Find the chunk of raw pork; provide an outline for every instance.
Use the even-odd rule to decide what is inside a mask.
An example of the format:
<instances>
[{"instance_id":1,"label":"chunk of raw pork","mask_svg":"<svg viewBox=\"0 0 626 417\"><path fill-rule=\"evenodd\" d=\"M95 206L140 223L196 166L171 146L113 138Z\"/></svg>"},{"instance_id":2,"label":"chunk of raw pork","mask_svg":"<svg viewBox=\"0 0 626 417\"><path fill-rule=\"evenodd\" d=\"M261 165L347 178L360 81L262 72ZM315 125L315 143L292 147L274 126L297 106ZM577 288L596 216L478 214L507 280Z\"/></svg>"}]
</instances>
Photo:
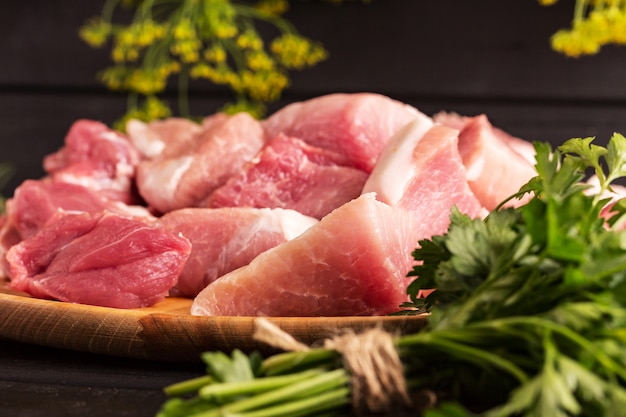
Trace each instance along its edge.
<instances>
[{"instance_id":1,"label":"chunk of raw pork","mask_svg":"<svg viewBox=\"0 0 626 417\"><path fill-rule=\"evenodd\" d=\"M192 315L256 316L318 316L383 315L397 310L400 304L406 300L407 274L413 265L411 253L420 238L413 215L376 200L373 194L366 194L338 208L299 236L260 254L249 264L223 276L204 289L194 300L191 310Z\"/></svg>"},{"instance_id":2,"label":"chunk of raw pork","mask_svg":"<svg viewBox=\"0 0 626 417\"><path fill-rule=\"evenodd\" d=\"M135 171L140 158L139 153L125 136L111 129L103 123L91 120L78 120L72 125L65 138L65 145L56 152L46 156L43 162L44 169L54 181L79 184L101 193L109 199L122 201L129 204L138 202L134 186Z\"/></svg>"},{"instance_id":3,"label":"chunk of raw pork","mask_svg":"<svg viewBox=\"0 0 626 417\"><path fill-rule=\"evenodd\" d=\"M173 149L179 146L186 146L201 130L201 125L188 119L184 118L171 117L163 120L155 120L148 123L134 119L128 121L125 127L129 139L144 159L152 159L163 154L166 149Z\"/></svg>"},{"instance_id":4,"label":"chunk of raw pork","mask_svg":"<svg viewBox=\"0 0 626 417\"><path fill-rule=\"evenodd\" d=\"M35 297L77 303L119 308L138 308L152 305L164 298L175 284L191 251L191 244L186 238L156 227L150 222L125 217L109 213L67 212L60 214L36 235L13 246L6 255L10 268L10 286L15 290L27 292Z\"/></svg>"},{"instance_id":5,"label":"chunk of raw pork","mask_svg":"<svg viewBox=\"0 0 626 417\"><path fill-rule=\"evenodd\" d=\"M346 157L353 167L371 173L380 152L389 138L410 121L417 117L425 117L416 108L382 95L371 93L344 94L339 93L317 97L306 101L289 104L276 112L262 123L270 139L281 133L299 138L313 145L334 151Z\"/></svg>"},{"instance_id":6,"label":"chunk of raw pork","mask_svg":"<svg viewBox=\"0 0 626 417\"><path fill-rule=\"evenodd\" d=\"M230 116L218 113L205 120L200 131L189 141L178 142L171 148L165 148L159 157L141 162L138 169L137 180L139 192L151 208L162 214L172 210L189 207L196 207L218 187L222 185L258 153L265 143L265 138L261 123L246 113L240 113Z\"/></svg>"},{"instance_id":7,"label":"chunk of raw pork","mask_svg":"<svg viewBox=\"0 0 626 417\"><path fill-rule=\"evenodd\" d=\"M282 208L296 210L306 215L320 219L334 209L360 195L363 186L368 176L365 172L345 165L347 161L343 156L332 151L310 145L299 139L278 134L260 153L257 157L213 193L202 205L208 207L234 207L243 206L261 208Z\"/></svg>"},{"instance_id":8,"label":"chunk of raw pork","mask_svg":"<svg viewBox=\"0 0 626 417\"><path fill-rule=\"evenodd\" d=\"M493 126L485 115L481 115L473 117L464 117L453 114L441 113L434 116L435 121L460 128L459 139L459 151L466 169L468 182L472 190L486 209L493 210L504 200L514 194L536 174L534 166L534 148L531 143L512 136ZM514 199L505 205L510 206L518 206L524 203L525 199Z\"/></svg>"},{"instance_id":9,"label":"chunk of raw pork","mask_svg":"<svg viewBox=\"0 0 626 417\"><path fill-rule=\"evenodd\" d=\"M423 229L431 235L444 233L448 229L450 212L453 206L472 217L481 217L486 215L486 211L471 190L467 182L465 170L457 147L458 139L458 130L446 126L429 124L417 119L405 127L393 137L381 154L378 163L363 189L364 193L374 192L379 200L396 207L402 208L414 214Z\"/></svg>"},{"instance_id":10,"label":"chunk of raw pork","mask_svg":"<svg viewBox=\"0 0 626 417\"><path fill-rule=\"evenodd\" d=\"M299 235L318 221L295 211L279 209L229 208L215 209L189 208L171 211L158 219L159 226L175 233L180 233L191 241L192 251L178 282L171 292L171 295L193 298L208 285L223 275L237 268L246 265L259 254Z\"/></svg>"},{"instance_id":11,"label":"chunk of raw pork","mask_svg":"<svg viewBox=\"0 0 626 417\"><path fill-rule=\"evenodd\" d=\"M124 216L151 219L152 215L143 207L127 205L119 201L109 200L102 194L78 184L55 182L48 179L40 180L27 180L17 187L12 198L7 201L6 210L6 219L0 230L0 254L2 258L0 270L0 276L8 276L8 270L4 256L10 247L25 239L32 237L60 212L90 212L94 213L106 210Z\"/></svg>"}]
</instances>

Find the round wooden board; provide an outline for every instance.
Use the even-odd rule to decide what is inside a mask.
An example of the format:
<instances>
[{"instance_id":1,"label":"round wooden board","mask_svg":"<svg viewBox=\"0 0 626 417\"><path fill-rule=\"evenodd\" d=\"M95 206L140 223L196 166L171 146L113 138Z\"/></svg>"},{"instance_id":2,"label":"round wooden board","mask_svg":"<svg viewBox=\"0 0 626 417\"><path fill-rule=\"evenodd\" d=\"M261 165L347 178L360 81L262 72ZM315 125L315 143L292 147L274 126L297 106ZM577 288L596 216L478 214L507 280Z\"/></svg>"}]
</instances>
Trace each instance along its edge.
<instances>
[{"instance_id":1,"label":"round wooden board","mask_svg":"<svg viewBox=\"0 0 626 417\"><path fill-rule=\"evenodd\" d=\"M270 347L252 338L255 317L198 317L189 315L191 299L169 298L149 308L131 309L117 309L37 299L10 290L0 284L0 337L28 343L65 349L117 356L166 361L198 361L200 352L219 350L229 352L236 348L246 352L257 350L267 355L275 351ZM392 333L403 334L419 331L425 325L425 318L417 316L387 316L383 317L275 317L269 319L298 340L311 346L348 328L357 332L373 326L381 326Z\"/></svg>"}]
</instances>

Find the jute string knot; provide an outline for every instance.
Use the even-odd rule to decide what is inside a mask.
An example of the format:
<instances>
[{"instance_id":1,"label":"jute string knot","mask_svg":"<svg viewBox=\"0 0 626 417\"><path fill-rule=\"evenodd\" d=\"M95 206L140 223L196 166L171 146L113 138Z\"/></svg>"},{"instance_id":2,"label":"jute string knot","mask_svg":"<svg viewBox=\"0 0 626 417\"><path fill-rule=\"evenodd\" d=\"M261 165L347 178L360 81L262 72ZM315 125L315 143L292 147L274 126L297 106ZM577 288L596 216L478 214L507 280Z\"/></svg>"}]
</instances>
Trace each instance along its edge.
<instances>
[{"instance_id":1,"label":"jute string knot","mask_svg":"<svg viewBox=\"0 0 626 417\"><path fill-rule=\"evenodd\" d=\"M405 409L411 405L403 372L403 367L395 346L392 335L377 326L358 334L351 331L335 336L324 341L324 347L338 351L342 356L344 365L351 375L353 409L358 413L385 413L398 409ZM311 348L301 343L267 319L261 318L255 321L255 329L254 338L279 349L290 351L305 351Z\"/></svg>"}]
</instances>

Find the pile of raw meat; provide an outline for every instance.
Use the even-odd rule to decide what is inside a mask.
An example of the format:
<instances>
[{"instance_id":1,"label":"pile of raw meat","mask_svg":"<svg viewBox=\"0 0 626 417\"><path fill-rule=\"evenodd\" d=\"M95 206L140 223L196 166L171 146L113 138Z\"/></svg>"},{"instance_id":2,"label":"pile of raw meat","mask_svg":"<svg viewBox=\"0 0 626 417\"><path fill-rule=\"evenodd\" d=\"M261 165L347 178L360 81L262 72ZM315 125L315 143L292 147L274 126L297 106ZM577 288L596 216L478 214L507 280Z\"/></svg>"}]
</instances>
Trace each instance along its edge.
<instances>
[{"instance_id":1,"label":"pile of raw meat","mask_svg":"<svg viewBox=\"0 0 626 417\"><path fill-rule=\"evenodd\" d=\"M118 308L135 308L153 305L167 296L194 298L191 315L305 316L382 315L395 311L406 298L407 274L413 267L412 253L420 240L446 231L453 205L473 217L481 217L535 175L533 145L493 127L484 115L468 117L446 112L429 117L413 107L376 93L326 95L286 106L264 120L257 120L244 113L234 115L214 114L197 123L177 117L149 123L130 121L124 135L95 120L78 120L69 129L63 147L43 160L47 176L23 182L7 202L7 212L0 220L0 276L8 278L10 287L35 297Z\"/></svg>"}]
</instances>

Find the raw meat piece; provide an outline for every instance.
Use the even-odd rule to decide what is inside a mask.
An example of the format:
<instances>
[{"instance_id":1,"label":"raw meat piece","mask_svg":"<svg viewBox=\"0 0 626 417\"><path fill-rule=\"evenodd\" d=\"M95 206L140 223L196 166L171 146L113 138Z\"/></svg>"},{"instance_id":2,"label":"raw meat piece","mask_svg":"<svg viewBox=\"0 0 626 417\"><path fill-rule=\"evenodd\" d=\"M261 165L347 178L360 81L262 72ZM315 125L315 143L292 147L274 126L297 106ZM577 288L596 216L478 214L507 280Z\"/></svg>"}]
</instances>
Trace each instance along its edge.
<instances>
[{"instance_id":1,"label":"raw meat piece","mask_svg":"<svg viewBox=\"0 0 626 417\"><path fill-rule=\"evenodd\" d=\"M78 120L71 127L65 138L65 144L60 150L45 157L43 163L44 169L54 181L79 184L99 192L108 198L130 204L138 202L134 187L135 170L140 158L139 153L125 136L109 128L105 124L90 120Z\"/></svg>"},{"instance_id":2,"label":"raw meat piece","mask_svg":"<svg viewBox=\"0 0 626 417\"><path fill-rule=\"evenodd\" d=\"M6 258L10 266L11 288L26 292L36 297L78 303L119 308L136 308L149 306L163 299L174 285L191 251L191 245L186 238L155 227L149 222L108 213L62 212L36 235L15 245L8 251Z\"/></svg>"},{"instance_id":3,"label":"raw meat piece","mask_svg":"<svg viewBox=\"0 0 626 417\"><path fill-rule=\"evenodd\" d=\"M505 199L514 194L536 174L534 166L534 149L532 143L514 137L499 129L493 127L485 115L481 115L473 117L463 117L453 114L442 113L434 117L435 121L460 127L459 140L459 151L467 171L467 177L470 187L486 209L493 210ZM506 206L518 206L524 203L526 199L510 201Z\"/></svg>"},{"instance_id":4,"label":"raw meat piece","mask_svg":"<svg viewBox=\"0 0 626 417\"><path fill-rule=\"evenodd\" d=\"M260 153L255 159L246 165L242 171L229 179L224 186L217 189L202 205L208 207L234 207L241 206L254 207L283 208L292 209L319 219L334 209L360 195L363 186L368 175L360 170L342 165L346 163L345 158L331 151L309 145L299 139L278 134Z\"/></svg>"},{"instance_id":5,"label":"raw meat piece","mask_svg":"<svg viewBox=\"0 0 626 417\"><path fill-rule=\"evenodd\" d=\"M474 217L482 217L487 213L469 187L465 177L466 173L457 148L458 130L443 125L431 125L415 119L391 139L381 154L379 161L364 187L363 193L374 192L379 200L393 206L399 207L414 213L415 217L431 235L444 233L449 225L450 209L456 204L460 211Z\"/></svg>"},{"instance_id":6,"label":"raw meat piece","mask_svg":"<svg viewBox=\"0 0 626 417\"><path fill-rule=\"evenodd\" d=\"M127 122L126 126L126 130L129 139L140 153L144 159L152 159L162 154L167 148L171 149L181 143L186 144L192 140L196 134L201 131L201 125L188 119L172 117L162 120L157 120L146 123L142 121L134 119Z\"/></svg>"},{"instance_id":7,"label":"raw meat piece","mask_svg":"<svg viewBox=\"0 0 626 417\"><path fill-rule=\"evenodd\" d=\"M151 214L144 207L127 205L118 201L109 200L102 194L80 185L68 183L60 183L43 180L27 180L17 187L7 207L7 215L9 220L19 233L22 239L30 238L35 234L59 211L88 212L97 212L105 210L130 217L152 218Z\"/></svg>"},{"instance_id":8,"label":"raw meat piece","mask_svg":"<svg viewBox=\"0 0 626 417\"><path fill-rule=\"evenodd\" d=\"M172 211L166 214L158 220L159 227L181 234L191 241L192 251L185 267L171 295L193 298L209 284L228 272L247 264L262 252L299 235L318 221L291 210L275 209L231 208L215 209L189 208Z\"/></svg>"},{"instance_id":9,"label":"raw meat piece","mask_svg":"<svg viewBox=\"0 0 626 417\"><path fill-rule=\"evenodd\" d=\"M281 133L299 138L313 145L334 151L344 156L350 161L352 166L368 173L372 171L380 152L390 137L402 127L415 118L426 118L416 108L379 94L367 93L341 94L337 93L318 97L305 101L290 104L277 111L262 123L270 139Z\"/></svg>"},{"instance_id":10,"label":"raw meat piece","mask_svg":"<svg viewBox=\"0 0 626 417\"><path fill-rule=\"evenodd\" d=\"M201 201L207 198L213 190L225 183L227 179L240 170L246 162L252 159L265 144L265 138L261 123L245 112L230 116L219 113L208 118L203 122L201 130L194 136L193 140L177 142L172 149L164 149L161 156L141 162L138 169L137 180L139 191L150 207L159 212L164 213L177 209L189 207L197 207Z\"/></svg>"},{"instance_id":11,"label":"raw meat piece","mask_svg":"<svg viewBox=\"0 0 626 417\"><path fill-rule=\"evenodd\" d=\"M99 212L105 210L125 216L151 219L152 215L143 207L127 205L119 201L110 200L100 193L77 184L59 182L55 182L48 179L40 180L27 180L17 187L12 198L7 201L6 210L6 221L0 229L0 254L1 260L0 275L8 276L8 271L4 256L10 247L25 239L32 237L47 224L49 220L61 211L82 212Z\"/></svg>"},{"instance_id":12,"label":"raw meat piece","mask_svg":"<svg viewBox=\"0 0 626 417\"><path fill-rule=\"evenodd\" d=\"M223 276L203 290L194 300L191 311L193 315L262 316L318 316L383 315L397 310L399 305L406 300L406 287L410 281L405 277L414 264L410 254L421 237L416 230L414 218L402 209L394 208L376 200L373 194L366 194L338 208L299 236L260 254L249 264Z\"/></svg>"}]
</instances>

